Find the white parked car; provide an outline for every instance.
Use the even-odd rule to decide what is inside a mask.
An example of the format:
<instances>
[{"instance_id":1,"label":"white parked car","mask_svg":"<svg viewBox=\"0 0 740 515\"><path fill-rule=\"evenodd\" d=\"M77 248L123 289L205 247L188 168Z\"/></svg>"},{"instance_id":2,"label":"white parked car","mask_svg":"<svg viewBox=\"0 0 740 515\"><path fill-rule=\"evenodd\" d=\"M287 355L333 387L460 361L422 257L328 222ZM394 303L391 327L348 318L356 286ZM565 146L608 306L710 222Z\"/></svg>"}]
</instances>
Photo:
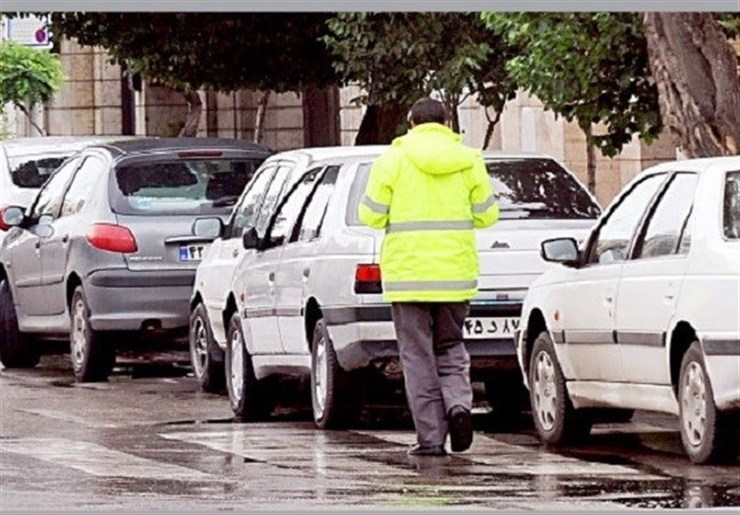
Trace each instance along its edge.
<instances>
[{"instance_id":1,"label":"white parked car","mask_svg":"<svg viewBox=\"0 0 740 515\"><path fill-rule=\"evenodd\" d=\"M0 214L9 206L29 207L35 198L39 190L54 171L71 155L88 146L106 142L126 139L126 136L55 136L53 137L36 137L11 139L0 141ZM4 237L9 228L0 220L0 242Z\"/></svg>"},{"instance_id":2,"label":"white parked car","mask_svg":"<svg viewBox=\"0 0 740 515\"><path fill-rule=\"evenodd\" d=\"M363 226L357 216L358 203L364 193L371 163L386 147L345 147L289 151L268 158L240 198L229 223L223 228L198 269L192 305L190 342L196 375L207 390L219 388L220 352L225 350L227 388L237 417L244 419L256 417L269 408L268 394L259 391L258 380L273 374L311 373L314 418L318 427L328 427L357 412L360 383L368 369L400 378L390 304L382 301L379 260L383 232ZM543 155L490 154L484 156L501 205L501 220L494 228L477 233L481 259L480 293L472 303L465 329L467 347L472 359L473 380L487 381L489 399L496 409L517 408L517 390L526 404L526 392L517 366L514 336L527 286L548 266L538 255L542 239L575 234L586 235L601 210L582 185L556 161ZM205 219L195 230L207 233L214 227Z\"/></svg>"},{"instance_id":3,"label":"white parked car","mask_svg":"<svg viewBox=\"0 0 740 515\"><path fill-rule=\"evenodd\" d=\"M542 441L553 444L575 441L588 434L595 415L604 408L650 410L678 415L683 445L692 462L701 463L735 458L740 404L740 156L672 162L649 168L635 178L605 211L581 251L573 239L556 239L542 243L543 258L563 264L538 277L526 295L518 344L519 363L528 381L535 424Z\"/></svg>"}]
</instances>

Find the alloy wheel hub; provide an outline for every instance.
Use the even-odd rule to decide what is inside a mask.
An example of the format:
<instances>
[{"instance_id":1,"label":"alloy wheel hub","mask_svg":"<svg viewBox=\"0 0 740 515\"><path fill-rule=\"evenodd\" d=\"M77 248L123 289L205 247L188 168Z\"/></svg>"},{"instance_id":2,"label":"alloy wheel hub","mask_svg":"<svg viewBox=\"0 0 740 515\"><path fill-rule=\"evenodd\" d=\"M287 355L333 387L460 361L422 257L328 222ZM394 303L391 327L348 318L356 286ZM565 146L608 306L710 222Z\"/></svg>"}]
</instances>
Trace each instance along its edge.
<instances>
[{"instance_id":1,"label":"alloy wheel hub","mask_svg":"<svg viewBox=\"0 0 740 515\"><path fill-rule=\"evenodd\" d=\"M533 398L534 409L542 427L548 431L552 429L555 423L557 394L556 394L554 365L549 355L544 352L540 352L535 359L535 373L532 383L534 395Z\"/></svg>"},{"instance_id":2,"label":"alloy wheel hub","mask_svg":"<svg viewBox=\"0 0 740 515\"><path fill-rule=\"evenodd\" d=\"M681 400L682 404L681 415L685 435L691 445L697 446L701 444L704 438L706 430L707 392L704 374L700 365L695 362L691 362L684 377L684 382L681 387L682 391Z\"/></svg>"},{"instance_id":3,"label":"alloy wheel hub","mask_svg":"<svg viewBox=\"0 0 740 515\"><path fill-rule=\"evenodd\" d=\"M244 351L242 342L238 332L235 332L232 337L231 346L232 355L230 372L231 376L232 392L236 400L241 400L243 395L243 376Z\"/></svg>"}]
</instances>

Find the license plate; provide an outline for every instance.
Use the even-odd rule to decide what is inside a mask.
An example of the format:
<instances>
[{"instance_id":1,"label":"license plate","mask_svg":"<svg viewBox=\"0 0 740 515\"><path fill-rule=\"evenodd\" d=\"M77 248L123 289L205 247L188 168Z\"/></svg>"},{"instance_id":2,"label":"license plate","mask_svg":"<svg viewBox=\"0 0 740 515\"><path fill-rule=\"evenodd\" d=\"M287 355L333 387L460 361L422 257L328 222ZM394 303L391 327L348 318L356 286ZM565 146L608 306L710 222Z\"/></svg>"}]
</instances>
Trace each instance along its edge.
<instances>
[{"instance_id":1,"label":"license plate","mask_svg":"<svg viewBox=\"0 0 740 515\"><path fill-rule=\"evenodd\" d=\"M179 259L181 262L198 261L202 260L204 256L207 245L182 245L179 249Z\"/></svg>"},{"instance_id":2,"label":"license plate","mask_svg":"<svg viewBox=\"0 0 740 515\"><path fill-rule=\"evenodd\" d=\"M519 328L520 320L518 317L493 317L489 318L477 317L466 318L463 327L463 334L465 339L501 339L512 338L515 331Z\"/></svg>"}]
</instances>

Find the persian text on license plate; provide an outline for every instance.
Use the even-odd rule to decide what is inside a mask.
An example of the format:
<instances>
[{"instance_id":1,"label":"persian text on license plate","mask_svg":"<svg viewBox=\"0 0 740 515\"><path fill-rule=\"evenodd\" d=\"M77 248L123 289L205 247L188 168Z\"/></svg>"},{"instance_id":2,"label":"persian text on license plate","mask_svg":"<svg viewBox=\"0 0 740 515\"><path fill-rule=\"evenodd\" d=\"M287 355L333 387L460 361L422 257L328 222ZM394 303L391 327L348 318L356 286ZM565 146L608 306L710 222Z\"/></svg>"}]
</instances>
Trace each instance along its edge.
<instances>
[{"instance_id":1,"label":"persian text on license plate","mask_svg":"<svg viewBox=\"0 0 740 515\"><path fill-rule=\"evenodd\" d=\"M515 332L519 327L520 321L518 317L493 317L489 318L477 317L466 318L463 327L463 335L465 339L484 339L499 338L504 339L513 337Z\"/></svg>"},{"instance_id":2,"label":"persian text on license plate","mask_svg":"<svg viewBox=\"0 0 740 515\"><path fill-rule=\"evenodd\" d=\"M181 262L194 261L199 261L203 259L207 246L205 245L197 245L181 245L179 249L179 259Z\"/></svg>"}]
</instances>

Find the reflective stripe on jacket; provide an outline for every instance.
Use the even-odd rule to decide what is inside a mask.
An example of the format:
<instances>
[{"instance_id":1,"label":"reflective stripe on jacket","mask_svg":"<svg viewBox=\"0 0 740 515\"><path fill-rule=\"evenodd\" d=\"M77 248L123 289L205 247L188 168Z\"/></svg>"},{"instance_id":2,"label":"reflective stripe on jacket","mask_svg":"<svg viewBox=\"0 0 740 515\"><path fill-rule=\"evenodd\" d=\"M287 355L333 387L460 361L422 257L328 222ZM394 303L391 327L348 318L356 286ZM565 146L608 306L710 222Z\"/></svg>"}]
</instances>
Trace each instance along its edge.
<instances>
[{"instance_id":1,"label":"reflective stripe on jacket","mask_svg":"<svg viewBox=\"0 0 740 515\"><path fill-rule=\"evenodd\" d=\"M479 264L474 228L486 228L498 220L499 210L480 151L463 145L460 137L447 127L436 123L417 125L405 135L394 140L390 148L376 160L372 167L365 194L359 206L359 219L369 226L386 231L381 251L380 265L385 299L394 302L430 301L451 302L471 299L476 295Z\"/></svg>"}]
</instances>

